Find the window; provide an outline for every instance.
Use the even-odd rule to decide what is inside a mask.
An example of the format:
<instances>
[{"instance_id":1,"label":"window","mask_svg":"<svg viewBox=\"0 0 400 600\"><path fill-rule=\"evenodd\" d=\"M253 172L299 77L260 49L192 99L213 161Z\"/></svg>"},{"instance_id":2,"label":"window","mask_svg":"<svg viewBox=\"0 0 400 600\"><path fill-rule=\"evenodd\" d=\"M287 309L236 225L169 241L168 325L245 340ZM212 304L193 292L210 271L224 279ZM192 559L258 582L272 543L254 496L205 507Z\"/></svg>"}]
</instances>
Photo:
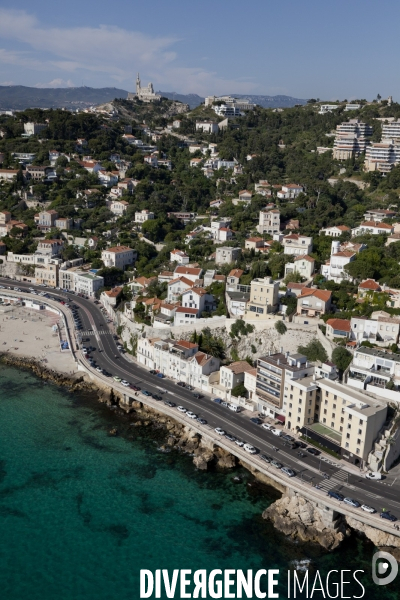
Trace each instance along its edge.
<instances>
[{"instance_id":1,"label":"window","mask_svg":"<svg viewBox=\"0 0 400 600\"><path fill-rule=\"evenodd\" d=\"M323 419L323 423L326 423L326 419L324 417Z\"/></svg>"},{"instance_id":2,"label":"window","mask_svg":"<svg viewBox=\"0 0 400 600\"><path fill-rule=\"evenodd\" d=\"M293 391L293 385L291 385L290 390Z\"/></svg>"},{"instance_id":3,"label":"window","mask_svg":"<svg viewBox=\"0 0 400 600\"><path fill-rule=\"evenodd\" d=\"M358 435L361 435L362 434L362 430L360 428L358 431Z\"/></svg>"},{"instance_id":4,"label":"window","mask_svg":"<svg viewBox=\"0 0 400 600\"><path fill-rule=\"evenodd\" d=\"M293 400L293 394L290 394L290 400Z\"/></svg>"},{"instance_id":5,"label":"window","mask_svg":"<svg viewBox=\"0 0 400 600\"><path fill-rule=\"evenodd\" d=\"M333 404L333 409L336 409L336 404Z\"/></svg>"},{"instance_id":6,"label":"window","mask_svg":"<svg viewBox=\"0 0 400 600\"><path fill-rule=\"evenodd\" d=\"M346 435L346 439L350 439L350 435L348 432Z\"/></svg>"},{"instance_id":7,"label":"window","mask_svg":"<svg viewBox=\"0 0 400 600\"><path fill-rule=\"evenodd\" d=\"M347 427L347 429L351 429L351 424L348 424Z\"/></svg>"},{"instance_id":8,"label":"window","mask_svg":"<svg viewBox=\"0 0 400 600\"><path fill-rule=\"evenodd\" d=\"M357 455L358 454L360 453L360 449L358 447L356 450Z\"/></svg>"},{"instance_id":9,"label":"window","mask_svg":"<svg viewBox=\"0 0 400 600\"><path fill-rule=\"evenodd\" d=\"M325 408L323 414L327 414L327 410Z\"/></svg>"},{"instance_id":10,"label":"window","mask_svg":"<svg viewBox=\"0 0 400 600\"><path fill-rule=\"evenodd\" d=\"M362 426L363 425L363 421L361 418L359 421L359 425Z\"/></svg>"},{"instance_id":11,"label":"window","mask_svg":"<svg viewBox=\"0 0 400 600\"><path fill-rule=\"evenodd\" d=\"M343 430L343 428L341 425L339 428L340 432L344 431Z\"/></svg>"},{"instance_id":12,"label":"window","mask_svg":"<svg viewBox=\"0 0 400 600\"><path fill-rule=\"evenodd\" d=\"M325 395L326 397L329 396L329 392L327 391L325 391Z\"/></svg>"},{"instance_id":13,"label":"window","mask_svg":"<svg viewBox=\"0 0 400 600\"><path fill-rule=\"evenodd\" d=\"M332 413L332 418L335 419L335 413Z\"/></svg>"},{"instance_id":14,"label":"window","mask_svg":"<svg viewBox=\"0 0 400 600\"><path fill-rule=\"evenodd\" d=\"M292 416L290 411L288 414L289 418L290 417Z\"/></svg>"},{"instance_id":15,"label":"window","mask_svg":"<svg viewBox=\"0 0 400 600\"><path fill-rule=\"evenodd\" d=\"M337 400L337 395L334 395L334 400Z\"/></svg>"},{"instance_id":16,"label":"window","mask_svg":"<svg viewBox=\"0 0 400 600\"><path fill-rule=\"evenodd\" d=\"M301 413L301 408L298 408L298 413Z\"/></svg>"},{"instance_id":17,"label":"window","mask_svg":"<svg viewBox=\"0 0 400 600\"><path fill-rule=\"evenodd\" d=\"M308 414L311 414L311 409L308 409Z\"/></svg>"},{"instance_id":18,"label":"window","mask_svg":"<svg viewBox=\"0 0 400 600\"><path fill-rule=\"evenodd\" d=\"M299 404L302 404L302 399L301 398L298 400Z\"/></svg>"},{"instance_id":19,"label":"window","mask_svg":"<svg viewBox=\"0 0 400 600\"><path fill-rule=\"evenodd\" d=\"M300 390L300 396L302 396L303 392L304 391Z\"/></svg>"},{"instance_id":20,"label":"window","mask_svg":"<svg viewBox=\"0 0 400 600\"><path fill-rule=\"evenodd\" d=\"M349 443L347 442L346 441L345 447L348 448L349 447Z\"/></svg>"},{"instance_id":21,"label":"window","mask_svg":"<svg viewBox=\"0 0 400 600\"><path fill-rule=\"evenodd\" d=\"M292 408L292 403L289 403L289 408Z\"/></svg>"},{"instance_id":22,"label":"window","mask_svg":"<svg viewBox=\"0 0 400 600\"><path fill-rule=\"evenodd\" d=\"M361 445L362 442L360 438L358 438L357 441L357 445Z\"/></svg>"},{"instance_id":23,"label":"window","mask_svg":"<svg viewBox=\"0 0 400 600\"><path fill-rule=\"evenodd\" d=\"M334 424L335 423L331 422L331 427L334 428Z\"/></svg>"},{"instance_id":24,"label":"window","mask_svg":"<svg viewBox=\"0 0 400 600\"><path fill-rule=\"evenodd\" d=\"M349 414L348 419L351 420L352 420L352 416L353 415Z\"/></svg>"}]
</instances>

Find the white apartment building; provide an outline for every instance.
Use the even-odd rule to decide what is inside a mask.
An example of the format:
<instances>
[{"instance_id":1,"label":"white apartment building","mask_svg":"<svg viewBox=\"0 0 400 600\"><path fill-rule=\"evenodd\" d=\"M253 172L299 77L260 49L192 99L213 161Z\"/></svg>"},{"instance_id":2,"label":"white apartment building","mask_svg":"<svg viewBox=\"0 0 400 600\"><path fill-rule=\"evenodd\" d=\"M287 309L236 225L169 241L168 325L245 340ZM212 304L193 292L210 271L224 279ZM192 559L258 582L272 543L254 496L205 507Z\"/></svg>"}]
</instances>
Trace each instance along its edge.
<instances>
[{"instance_id":1,"label":"white apartment building","mask_svg":"<svg viewBox=\"0 0 400 600\"><path fill-rule=\"evenodd\" d=\"M169 303L177 302L184 291L188 289L193 287L194 283L189 279L185 277L177 277L168 282L167 301Z\"/></svg>"},{"instance_id":2,"label":"white apartment building","mask_svg":"<svg viewBox=\"0 0 400 600\"><path fill-rule=\"evenodd\" d=\"M129 206L129 202L122 200L115 200L110 203L110 210L113 214L117 216L121 216L125 214Z\"/></svg>"},{"instance_id":3,"label":"white apartment building","mask_svg":"<svg viewBox=\"0 0 400 600\"><path fill-rule=\"evenodd\" d=\"M367 147L364 166L365 171L378 171L384 173L390 172L392 168L400 163L400 140L395 144L393 140L387 139L382 139L382 142L376 143L371 143L371 145Z\"/></svg>"},{"instance_id":4,"label":"white apartment building","mask_svg":"<svg viewBox=\"0 0 400 600\"><path fill-rule=\"evenodd\" d=\"M220 360L216 358L199 351L197 344L183 340L178 341L169 339L151 338L153 339L139 338L137 349L137 359L140 364L150 369L154 369L158 370L166 376L172 379L186 383L202 390L208 390L208 383L210 374L219 370Z\"/></svg>"},{"instance_id":5,"label":"white apartment building","mask_svg":"<svg viewBox=\"0 0 400 600\"><path fill-rule=\"evenodd\" d=\"M44 124L31 122L26 122L28 123L24 123L24 130L25 136L29 136L36 135L41 131L47 127L47 125L45 122Z\"/></svg>"},{"instance_id":6,"label":"white apartment building","mask_svg":"<svg viewBox=\"0 0 400 600\"><path fill-rule=\"evenodd\" d=\"M358 119L350 119L350 120L337 126L333 152L333 158L336 159L346 160L365 152L371 136L372 134L372 126L362 122Z\"/></svg>"},{"instance_id":7,"label":"white apartment building","mask_svg":"<svg viewBox=\"0 0 400 600\"><path fill-rule=\"evenodd\" d=\"M204 121L196 121L196 131L201 131L205 133L211 134L218 133L219 129L218 127L218 123L217 123L213 121L208 120Z\"/></svg>"},{"instance_id":8,"label":"white apartment building","mask_svg":"<svg viewBox=\"0 0 400 600\"><path fill-rule=\"evenodd\" d=\"M59 270L59 286L63 289L74 291L76 293L80 293L86 296L93 297L100 288L104 286L104 281L103 277L94 274L94 273L77 270Z\"/></svg>"},{"instance_id":9,"label":"white apartment building","mask_svg":"<svg viewBox=\"0 0 400 600\"><path fill-rule=\"evenodd\" d=\"M393 234L394 230L394 226L384 223L373 221L365 221L355 228L351 230L352 232L352 237L353 237L365 234L380 235L380 234L389 235Z\"/></svg>"},{"instance_id":10,"label":"white apartment building","mask_svg":"<svg viewBox=\"0 0 400 600\"><path fill-rule=\"evenodd\" d=\"M189 257L185 252L180 250L174 249L174 250L170 252L170 262L176 262L182 265L186 265L190 262L190 258Z\"/></svg>"},{"instance_id":11,"label":"white apartment building","mask_svg":"<svg viewBox=\"0 0 400 600\"><path fill-rule=\"evenodd\" d=\"M292 273L297 273L301 275L301 277L307 280L311 278L314 273L315 269L315 259L309 256L305 255L303 256L299 256L295 258L293 263L286 263L285 268L285 276Z\"/></svg>"},{"instance_id":12,"label":"white apartment building","mask_svg":"<svg viewBox=\"0 0 400 600\"><path fill-rule=\"evenodd\" d=\"M385 400L400 403L400 356L397 354L390 353L380 348L370 348L361 346L355 350L353 360L347 372L347 385L365 392L375 394ZM393 385L391 390L388 386L390 381Z\"/></svg>"},{"instance_id":13,"label":"white apartment building","mask_svg":"<svg viewBox=\"0 0 400 600\"><path fill-rule=\"evenodd\" d=\"M400 143L400 118L387 123L382 123L382 140L392 140L395 142Z\"/></svg>"},{"instance_id":14,"label":"white apartment building","mask_svg":"<svg viewBox=\"0 0 400 600\"><path fill-rule=\"evenodd\" d=\"M321 104L319 108L318 114L326 114L331 112L339 108L340 105L336 104Z\"/></svg>"},{"instance_id":15,"label":"white apartment building","mask_svg":"<svg viewBox=\"0 0 400 600\"><path fill-rule=\"evenodd\" d=\"M225 118L229 117L233 118L236 117L241 116L241 109L237 106L233 104L223 104L219 105L216 105L212 107L217 115Z\"/></svg>"},{"instance_id":16,"label":"white apartment building","mask_svg":"<svg viewBox=\"0 0 400 600\"><path fill-rule=\"evenodd\" d=\"M356 341L359 346L364 341L368 341L375 345L382 347L386 347L392 344L398 344L400 328L400 320L397 318L392 318L390 314L383 311L377 311L372 314L370 318L359 316L355 317L351 317L350 330L350 339Z\"/></svg>"},{"instance_id":17,"label":"white apartment building","mask_svg":"<svg viewBox=\"0 0 400 600\"><path fill-rule=\"evenodd\" d=\"M284 254L289 255L308 255L312 252L313 246L313 241L311 237L304 236L300 234L290 234L283 237L282 242L283 247L284 245Z\"/></svg>"},{"instance_id":18,"label":"white apartment building","mask_svg":"<svg viewBox=\"0 0 400 600\"><path fill-rule=\"evenodd\" d=\"M295 184L286 184L288 185L283 185L281 191L277 191L277 197L280 199L294 199L299 196L298 195L304 191L304 189L301 185Z\"/></svg>"},{"instance_id":19,"label":"white apartment building","mask_svg":"<svg viewBox=\"0 0 400 600\"><path fill-rule=\"evenodd\" d=\"M268 210L263 210L259 212L259 223L257 227L257 231L261 234L266 233L272 235L280 232L280 213L279 209L270 209Z\"/></svg>"},{"instance_id":20,"label":"white apartment building","mask_svg":"<svg viewBox=\"0 0 400 600\"><path fill-rule=\"evenodd\" d=\"M154 213L146 209L139 212L135 212L135 223L137 223L141 224L149 220L153 220L154 218Z\"/></svg>"},{"instance_id":21,"label":"white apartment building","mask_svg":"<svg viewBox=\"0 0 400 600\"><path fill-rule=\"evenodd\" d=\"M340 283L344 280L352 280L348 273L344 269L344 267L356 259L356 252L349 250L340 250L340 241L333 241L331 245L331 257L325 264L321 266L321 274L328 280L336 283Z\"/></svg>"},{"instance_id":22,"label":"white apartment building","mask_svg":"<svg viewBox=\"0 0 400 600\"><path fill-rule=\"evenodd\" d=\"M106 267L115 267L124 270L126 266L134 264L137 257L137 252L126 246L116 246L102 251L101 255L101 259Z\"/></svg>"}]
</instances>

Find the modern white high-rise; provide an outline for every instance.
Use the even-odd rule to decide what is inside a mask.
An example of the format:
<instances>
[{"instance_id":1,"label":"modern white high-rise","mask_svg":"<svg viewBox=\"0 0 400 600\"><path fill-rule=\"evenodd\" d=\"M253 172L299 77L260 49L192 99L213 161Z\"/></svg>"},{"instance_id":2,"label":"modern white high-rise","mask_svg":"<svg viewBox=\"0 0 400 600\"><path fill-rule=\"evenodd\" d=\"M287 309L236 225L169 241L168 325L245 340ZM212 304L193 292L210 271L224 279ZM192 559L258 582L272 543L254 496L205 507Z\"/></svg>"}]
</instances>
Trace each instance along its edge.
<instances>
[{"instance_id":1,"label":"modern white high-rise","mask_svg":"<svg viewBox=\"0 0 400 600\"><path fill-rule=\"evenodd\" d=\"M382 124L382 140L392 140L400 143L400 119L391 122Z\"/></svg>"},{"instance_id":2,"label":"modern white high-rise","mask_svg":"<svg viewBox=\"0 0 400 600\"><path fill-rule=\"evenodd\" d=\"M393 140L385 139L378 143L372 143L366 150L365 163L364 167L366 171L379 171L383 173L388 173L396 165L400 163L400 138L397 144Z\"/></svg>"},{"instance_id":3,"label":"modern white high-rise","mask_svg":"<svg viewBox=\"0 0 400 600\"><path fill-rule=\"evenodd\" d=\"M358 119L351 119L347 122L345 122L337 126L333 152L333 159L339 159L346 160L353 157L359 156L361 153L366 151L372 131L372 127L366 123L362 122Z\"/></svg>"}]
</instances>

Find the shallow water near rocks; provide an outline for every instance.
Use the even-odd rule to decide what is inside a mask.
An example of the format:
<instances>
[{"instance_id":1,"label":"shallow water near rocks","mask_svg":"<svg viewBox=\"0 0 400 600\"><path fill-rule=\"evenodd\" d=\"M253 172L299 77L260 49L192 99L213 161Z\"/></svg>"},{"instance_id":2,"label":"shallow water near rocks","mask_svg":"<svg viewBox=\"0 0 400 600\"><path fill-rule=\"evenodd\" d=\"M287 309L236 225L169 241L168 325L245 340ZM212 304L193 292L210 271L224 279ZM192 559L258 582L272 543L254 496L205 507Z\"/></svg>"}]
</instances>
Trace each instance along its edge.
<instances>
[{"instance_id":1,"label":"shallow water near rocks","mask_svg":"<svg viewBox=\"0 0 400 600\"><path fill-rule=\"evenodd\" d=\"M0 365L0 596L6 600L129 600L139 598L139 569L280 569L280 598L286 598L286 573L300 560L311 559L310 578L319 569L323 580L330 569L363 569L365 573L359 575L369 599L399 599L399 585L376 587L371 580L372 545L354 537L335 552L326 553L317 548L289 541L261 518L261 512L278 496L274 490L247 486L252 476L244 470L237 471L243 478L243 483L234 483L232 473L207 473L196 471L191 458L174 451L165 454L158 449L164 438L162 430L130 427L130 419L98 403L93 394L74 394L50 384L46 384L28 372ZM361 595L361 587L348 585L347 596ZM110 436L109 431L118 428L119 436ZM322 593L316 592L313 598L323 598Z\"/></svg>"}]
</instances>

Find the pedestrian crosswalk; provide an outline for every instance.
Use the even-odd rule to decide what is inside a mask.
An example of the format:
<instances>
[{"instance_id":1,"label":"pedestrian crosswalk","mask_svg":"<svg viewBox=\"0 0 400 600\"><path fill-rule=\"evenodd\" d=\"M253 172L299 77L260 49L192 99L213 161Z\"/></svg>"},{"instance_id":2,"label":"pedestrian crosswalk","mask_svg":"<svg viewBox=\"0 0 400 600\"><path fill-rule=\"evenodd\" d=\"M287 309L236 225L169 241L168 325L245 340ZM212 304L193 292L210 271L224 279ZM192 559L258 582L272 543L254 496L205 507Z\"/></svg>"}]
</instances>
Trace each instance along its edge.
<instances>
[{"instance_id":1,"label":"pedestrian crosswalk","mask_svg":"<svg viewBox=\"0 0 400 600\"><path fill-rule=\"evenodd\" d=\"M325 479L318 484L319 488L327 492L337 486L342 485L348 481L348 473L340 468L339 470L335 472L331 475L329 479Z\"/></svg>"}]
</instances>

